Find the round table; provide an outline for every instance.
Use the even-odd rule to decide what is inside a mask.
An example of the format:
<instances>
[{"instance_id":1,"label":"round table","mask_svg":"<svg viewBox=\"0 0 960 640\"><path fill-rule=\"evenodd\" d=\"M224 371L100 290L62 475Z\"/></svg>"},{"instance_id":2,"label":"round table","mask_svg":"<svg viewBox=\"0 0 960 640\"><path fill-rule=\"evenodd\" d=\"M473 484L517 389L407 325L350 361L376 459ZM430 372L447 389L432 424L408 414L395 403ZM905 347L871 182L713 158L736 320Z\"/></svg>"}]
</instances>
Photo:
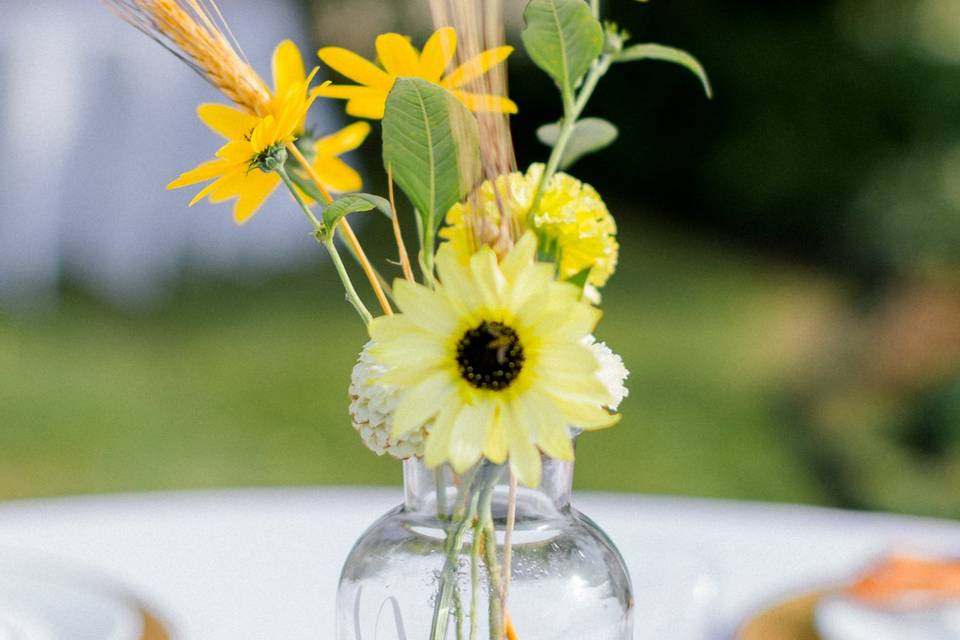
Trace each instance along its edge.
<instances>
[{"instance_id":1,"label":"round table","mask_svg":"<svg viewBox=\"0 0 960 640\"><path fill-rule=\"evenodd\" d=\"M178 640L317 640L332 637L335 591L339 570L354 540L377 517L400 501L400 489L318 489L306 488L130 495L13 502L0 505L0 551L78 563L126 584L164 618ZM604 527L622 550L634 576L640 607L646 594L657 595L672 580L671 572L705 572L713 578L699 587L708 604L709 638L729 638L744 616L783 593L834 582L893 548L960 553L960 523L792 506L608 494L578 494L574 504Z\"/></svg>"}]
</instances>

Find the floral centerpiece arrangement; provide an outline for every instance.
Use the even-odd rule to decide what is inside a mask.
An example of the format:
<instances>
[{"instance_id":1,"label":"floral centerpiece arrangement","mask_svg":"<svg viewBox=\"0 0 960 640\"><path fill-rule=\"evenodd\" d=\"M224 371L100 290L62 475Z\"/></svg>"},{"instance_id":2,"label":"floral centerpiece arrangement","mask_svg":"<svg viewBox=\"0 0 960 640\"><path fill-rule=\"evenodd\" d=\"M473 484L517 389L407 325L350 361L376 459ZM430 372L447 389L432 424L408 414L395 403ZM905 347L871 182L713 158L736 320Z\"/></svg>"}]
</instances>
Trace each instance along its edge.
<instances>
[{"instance_id":1,"label":"floral centerpiece arrangement","mask_svg":"<svg viewBox=\"0 0 960 640\"><path fill-rule=\"evenodd\" d=\"M515 49L506 45L502 0L433 0L435 31L419 50L404 34L388 33L376 38L374 62L334 45L319 49L319 61L346 81L317 83L318 66L308 71L298 47L287 40L274 50L272 84L263 79L243 55L214 0L103 0L118 15L168 48L227 97L230 104L201 104L198 117L225 141L213 159L174 179L169 188L203 185L192 201L232 202L235 222L245 222L282 186L332 260L350 304L370 332L352 375L350 412L355 427L370 450L405 460L406 501L363 534L343 571L337 617L338 639L361 640L388 637L440 640L451 638L631 638L633 601L628 577L618 552L598 528L569 506L569 492L576 435L616 425L627 372L620 358L593 335L601 316L601 290L616 270L619 252L616 223L597 191L565 172L580 158L613 143L619 133L612 123L583 115L601 80L619 63L658 59L684 65L709 86L701 65L686 52L656 44L629 44L629 33L601 18L599 0L528 0L521 37L527 56L556 83L563 117L536 132L550 152L545 162L517 170L508 117L519 109L506 92L506 62ZM379 121L388 194L363 193L360 175L338 156L359 147L372 132L370 121ZM370 220L370 233L391 233L396 242L397 279L391 281L365 252L351 225L356 214L382 213L383 227ZM361 120L329 134L311 128L307 115L318 100L344 100L346 113ZM358 262L377 306L371 311L345 267L341 246ZM408 252L400 226L415 224L418 247ZM398 203L394 185L407 197Z\"/></svg>"}]
</instances>

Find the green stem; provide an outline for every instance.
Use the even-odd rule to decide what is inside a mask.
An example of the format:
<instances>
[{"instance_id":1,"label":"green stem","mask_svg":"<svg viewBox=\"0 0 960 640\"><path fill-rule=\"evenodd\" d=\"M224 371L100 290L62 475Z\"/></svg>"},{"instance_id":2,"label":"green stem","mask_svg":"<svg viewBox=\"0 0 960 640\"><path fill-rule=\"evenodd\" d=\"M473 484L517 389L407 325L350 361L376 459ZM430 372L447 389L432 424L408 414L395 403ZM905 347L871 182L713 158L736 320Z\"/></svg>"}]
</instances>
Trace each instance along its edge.
<instances>
[{"instance_id":1,"label":"green stem","mask_svg":"<svg viewBox=\"0 0 960 640\"><path fill-rule=\"evenodd\" d=\"M372 316L361 300L350 279L339 253L336 248L332 233L323 243L329 253L346 291L347 300L351 303L363 320L368 326L372 321Z\"/></svg>"},{"instance_id":2,"label":"green stem","mask_svg":"<svg viewBox=\"0 0 960 640\"><path fill-rule=\"evenodd\" d=\"M453 608L456 627L456 640L463 640L463 610L460 589L456 584L453 593Z\"/></svg>"},{"instance_id":3,"label":"green stem","mask_svg":"<svg viewBox=\"0 0 960 640\"><path fill-rule=\"evenodd\" d=\"M481 519L476 518L473 529L473 538L471 548L471 597L470 620L470 640L476 640L479 622L478 617L479 594L480 590L479 579L479 571L480 547L482 542L483 526Z\"/></svg>"},{"instance_id":4,"label":"green stem","mask_svg":"<svg viewBox=\"0 0 960 640\"><path fill-rule=\"evenodd\" d=\"M497 557L497 536L493 521L493 497L503 472L503 466L483 463L478 489L479 495L476 502L476 521L474 525L474 537L470 555L471 579L472 588L470 614L470 640L476 640L477 624L477 602L480 592L480 578L479 565L481 548L483 549L484 563L487 567L487 591L490 640L502 640L505 628L503 610L500 603L503 595L500 577L499 559Z\"/></svg>"},{"instance_id":5,"label":"green stem","mask_svg":"<svg viewBox=\"0 0 960 640\"><path fill-rule=\"evenodd\" d=\"M431 628L430 640L445 640L446 638L452 601L456 587L459 560L465 535L476 515L477 503L477 495L472 493L472 485L478 471L474 472L464 478L452 518L454 528L448 532L445 548L445 562L440 577L440 590L436 601Z\"/></svg>"},{"instance_id":6,"label":"green stem","mask_svg":"<svg viewBox=\"0 0 960 640\"><path fill-rule=\"evenodd\" d=\"M488 594L489 640L503 640L505 625L503 613L501 606L502 587L497 549L497 539L492 514L492 501L495 489L503 470L502 465L494 468L488 485L484 486L480 499L479 512L480 526L484 540L484 560L487 569L488 585Z\"/></svg>"},{"instance_id":7,"label":"green stem","mask_svg":"<svg viewBox=\"0 0 960 640\"><path fill-rule=\"evenodd\" d=\"M311 223L315 231L320 231L324 229L323 225L303 199L300 194L294 182L284 167L281 165L274 170L281 178L287 188L299 206L301 210Z\"/></svg>"},{"instance_id":8,"label":"green stem","mask_svg":"<svg viewBox=\"0 0 960 640\"><path fill-rule=\"evenodd\" d=\"M565 90L563 95L564 115L561 122L559 135L537 189L530 212L531 217L538 209L545 188L557 171L571 137L575 129L576 124L597 87L600 80L609 70L613 62L613 57L606 53L594 62L576 98L571 91Z\"/></svg>"},{"instance_id":9,"label":"green stem","mask_svg":"<svg viewBox=\"0 0 960 640\"><path fill-rule=\"evenodd\" d=\"M317 238L324 236L322 243L330 255L345 289L348 301L352 304L367 326L372 320L372 316L363 303L352 283L334 242L334 229L328 233L323 224L304 201L284 166L279 166L274 170L281 178L288 190L312 225Z\"/></svg>"},{"instance_id":10,"label":"green stem","mask_svg":"<svg viewBox=\"0 0 960 640\"><path fill-rule=\"evenodd\" d=\"M447 500L447 488L446 479L443 466L439 466L434 472L434 481L436 488L436 494L437 514L438 520L445 521L449 516L447 512L448 507Z\"/></svg>"},{"instance_id":11,"label":"green stem","mask_svg":"<svg viewBox=\"0 0 960 640\"><path fill-rule=\"evenodd\" d=\"M369 266L387 297L393 302L395 301L391 285L378 269L372 265ZM344 244L357 265L362 268L364 264L350 242Z\"/></svg>"},{"instance_id":12,"label":"green stem","mask_svg":"<svg viewBox=\"0 0 960 640\"><path fill-rule=\"evenodd\" d=\"M433 288L435 284L434 250L436 239L434 230L430 228L425 228L422 232L422 245L419 257L419 261L425 284L429 287Z\"/></svg>"}]
</instances>

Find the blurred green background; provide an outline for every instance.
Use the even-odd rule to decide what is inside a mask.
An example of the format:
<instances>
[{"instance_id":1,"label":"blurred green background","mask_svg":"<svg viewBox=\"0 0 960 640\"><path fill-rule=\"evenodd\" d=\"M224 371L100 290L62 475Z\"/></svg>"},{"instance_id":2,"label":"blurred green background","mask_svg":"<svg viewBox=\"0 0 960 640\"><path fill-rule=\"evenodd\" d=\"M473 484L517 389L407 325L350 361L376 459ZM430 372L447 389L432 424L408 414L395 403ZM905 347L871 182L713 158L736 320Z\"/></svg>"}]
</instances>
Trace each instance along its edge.
<instances>
[{"instance_id":1,"label":"blurred green background","mask_svg":"<svg viewBox=\"0 0 960 640\"><path fill-rule=\"evenodd\" d=\"M702 0L692 3L609 0L606 14L634 32L636 39L680 46L699 56L712 76L717 98L708 103L692 75L665 64L647 63L617 68L606 80L589 112L618 123L622 136L613 148L578 165L573 172L601 190L621 227L621 268L606 291L601 337L623 356L632 372L624 422L614 430L582 437L578 454L579 488L809 503L960 517L960 260L960 0L842 0L770 3L757 0ZM365 339L330 270L320 263L271 278L213 278L186 271L165 304L145 312L122 311L67 283L55 312L0 317L0 498L104 492L280 484L379 484L399 482L399 464L367 453L349 424L346 391L352 364ZM317 26L317 42L350 47L369 57L376 32L394 29L423 38L430 28L422 2L319 1L303 5L303 16ZM550 83L520 53L511 60L512 95L522 107L514 125L520 166L546 157L533 135L537 126L558 117L558 100ZM382 266L390 255L389 229L378 221L362 230L363 240ZM378 144L371 140L360 157L376 176Z\"/></svg>"}]
</instances>

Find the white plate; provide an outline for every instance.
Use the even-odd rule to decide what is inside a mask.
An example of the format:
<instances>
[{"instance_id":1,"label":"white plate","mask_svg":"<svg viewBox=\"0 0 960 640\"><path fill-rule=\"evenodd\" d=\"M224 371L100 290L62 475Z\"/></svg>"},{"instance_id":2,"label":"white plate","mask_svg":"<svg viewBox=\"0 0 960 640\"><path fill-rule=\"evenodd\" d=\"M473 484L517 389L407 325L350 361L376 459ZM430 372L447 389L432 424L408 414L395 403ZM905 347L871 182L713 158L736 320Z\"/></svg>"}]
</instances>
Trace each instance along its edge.
<instances>
[{"instance_id":1,"label":"white plate","mask_svg":"<svg viewBox=\"0 0 960 640\"><path fill-rule=\"evenodd\" d=\"M140 640L144 632L143 616L134 606L118 595L111 595L96 578L90 578L75 570L45 563L34 564L0 558L0 640Z\"/></svg>"},{"instance_id":2,"label":"white plate","mask_svg":"<svg viewBox=\"0 0 960 640\"><path fill-rule=\"evenodd\" d=\"M825 640L957 640L960 636L960 605L936 606L925 608L907 608L900 610L879 609L862 604L841 596L834 596L821 602L816 611L816 627Z\"/></svg>"}]
</instances>

